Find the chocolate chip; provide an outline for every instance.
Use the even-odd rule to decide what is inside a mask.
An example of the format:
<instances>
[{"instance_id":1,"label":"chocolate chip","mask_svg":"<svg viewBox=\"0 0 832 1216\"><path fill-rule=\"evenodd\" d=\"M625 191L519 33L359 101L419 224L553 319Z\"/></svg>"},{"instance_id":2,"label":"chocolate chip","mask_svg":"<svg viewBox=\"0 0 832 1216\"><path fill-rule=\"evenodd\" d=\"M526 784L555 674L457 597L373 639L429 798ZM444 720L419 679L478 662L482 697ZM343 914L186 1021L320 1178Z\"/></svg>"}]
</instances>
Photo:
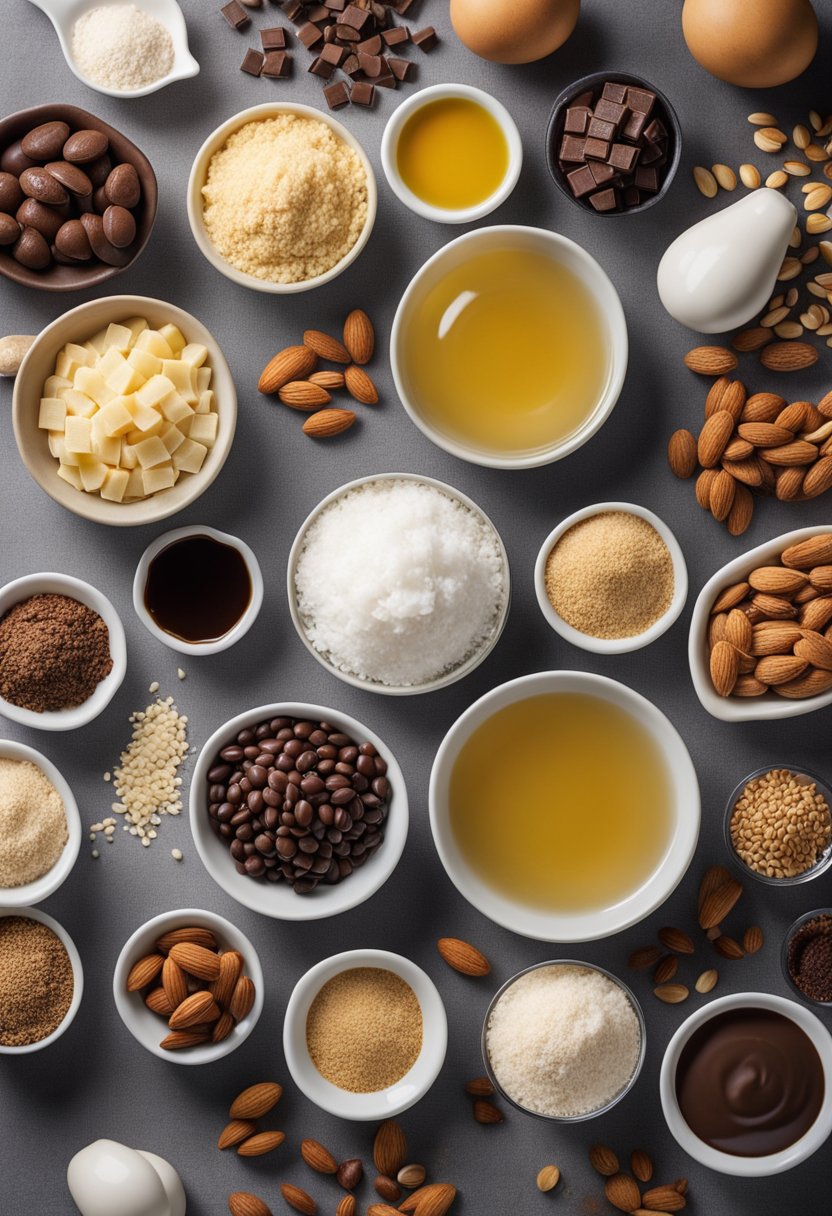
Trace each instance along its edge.
<instances>
[{"instance_id":1,"label":"chocolate chip","mask_svg":"<svg viewBox=\"0 0 832 1216\"><path fill-rule=\"evenodd\" d=\"M261 44L264 51L280 50L285 48L286 44L286 31L281 27L273 27L265 29L261 29L260 34Z\"/></svg>"},{"instance_id":2,"label":"chocolate chip","mask_svg":"<svg viewBox=\"0 0 832 1216\"><path fill-rule=\"evenodd\" d=\"M372 107L375 96L375 88L373 84L365 81L356 81L353 86L350 96L351 104L367 107Z\"/></svg>"},{"instance_id":3,"label":"chocolate chip","mask_svg":"<svg viewBox=\"0 0 832 1216\"><path fill-rule=\"evenodd\" d=\"M614 188L609 188L602 191L599 191L589 196L589 202L596 211L601 212L607 212L615 210L617 205L617 196Z\"/></svg>"},{"instance_id":4,"label":"chocolate chip","mask_svg":"<svg viewBox=\"0 0 832 1216\"><path fill-rule=\"evenodd\" d=\"M335 67L340 66L346 58L348 53L346 49L333 43L325 45L321 50L320 57L323 61L330 64Z\"/></svg>"},{"instance_id":5,"label":"chocolate chip","mask_svg":"<svg viewBox=\"0 0 832 1216\"><path fill-rule=\"evenodd\" d=\"M416 71L416 65L411 61L396 57L392 57L387 61L391 72L396 79L403 82L413 77Z\"/></svg>"},{"instance_id":6,"label":"chocolate chip","mask_svg":"<svg viewBox=\"0 0 832 1216\"><path fill-rule=\"evenodd\" d=\"M280 78L288 75L291 60L285 51L276 50L274 51L267 51L265 54L261 75L265 77L274 78Z\"/></svg>"},{"instance_id":7,"label":"chocolate chip","mask_svg":"<svg viewBox=\"0 0 832 1216\"><path fill-rule=\"evenodd\" d=\"M371 55L380 55L382 50L382 40L380 35L374 35L369 38L359 43L356 48L357 53Z\"/></svg>"},{"instance_id":8,"label":"chocolate chip","mask_svg":"<svg viewBox=\"0 0 832 1216\"><path fill-rule=\"evenodd\" d=\"M381 35L385 43L389 47L399 46L410 40L410 32L408 28L404 26L394 26L390 28L383 30Z\"/></svg>"},{"instance_id":9,"label":"chocolate chip","mask_svg":"<svg viewBox=\"0 0 832 1216\"><path fill-rule=\"evenodd\" d=\"M322 32L319 27L309 21L305 21L297 30L297 36L304 46L308 49L313 47L322 40L323 36Z\"/></svg>"},{"instance_id":10,"label":"chocolate chip","mask_svg":"<svg viewBox=\"0 0 832 1216\"><path fill-rule=\"evenodd\" d=\"M438 42L438 37L433 26L428 26L417 32L412 35L412 42L425 52L429 52L434 49Z\"/></svg>"},{"instance_id":11,"label":"chocolate chip","mask_svg":"<svg viewBox=\"0 0 832 1216\"><path fill-rule=\"evenodd\" d=\"M325 80L330 80L336 68L332 63L328 62L320 56L314 59L308 68L308 72Z\"/></svg>"},{"instance_id":12,"label":"chocolate chip","mask_svg":"<svg viewBox=\"0 0 832 1216\"><path fill-rule=\"evenodd\" d=\"M341 108L349 103L350 99L350 95L346 85L343 81L338 81L328 85L324 88L323 93L329 109L333 110Z\"/></svg>"},{"instance_id":13,"label":"chocolate chip","mask_svg":"<svg viewBox=\"0 0 832 1216\"><path fill-rule=\"evenodd\" d=\"M632 145L620 143L614 143L610 149L608 159L609 166L628 174L633 171L640 154L640 149Z\"/></svg>"},{"instance_id":14,"label":"chocolate chip","mask_svg":"<svg viewBox=\"0 0 832 1216\"><path fill-rule=\"evenodd\" d=\"M372 79L379 77L382 73L382 61L380 56L359 53L358 58L361 69L366 76Z\"/></svg>"},{"instance_id":15,"label":"chocolate chip","mask_svg":"<svg viewBox=\"0 0 832 1216\"><path fill-rule=\"evenodd\" d=\"M566 175L566 179L575 198L581 198L595 190L597 185L596 181L588 165L584 165L573 170Z\"/></svg>"},{"instance_id":16,"label":"chocolate chip","mask_svg":"<svg viewBox=\"0 0 832 1216\"><path fill-rule=\"evenodd\" d=\"M237 30L243 30L250 22L250 18L238 0L229 0L229 2L220 8L220 12L230 26Z\"/></svg>"}]
</instances>

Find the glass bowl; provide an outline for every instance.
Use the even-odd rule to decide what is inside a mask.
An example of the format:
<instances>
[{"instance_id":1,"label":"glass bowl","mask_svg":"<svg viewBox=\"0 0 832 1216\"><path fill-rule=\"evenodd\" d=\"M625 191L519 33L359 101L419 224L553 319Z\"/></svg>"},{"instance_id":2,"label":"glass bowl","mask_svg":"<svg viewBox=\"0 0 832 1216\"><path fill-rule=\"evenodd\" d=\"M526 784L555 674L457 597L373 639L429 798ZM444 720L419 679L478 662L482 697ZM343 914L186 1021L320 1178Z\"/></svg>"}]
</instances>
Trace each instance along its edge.
<instances>
[{"instance_id":1,"label":"glass bowl","mask_svg":"<svg viewBox=\"0 0 832 1216\"><path fill-rule=\"evenodd\" d=\"M748 775L735 787L727 803L724 819L724 836L727 849L734 863L744 874L771 887L794 886L811 880L828 870L832 860L832 838L818 862L801 873L791 877L776 878L758 872L744 862L738 854L733 844L731 834L731 822L734 808L744 788L749 782L770 772L784 769L789 771L803 784L815 784L819 793L824 797L828 806L832 809L832 790L823 779L801 766L795 767L780 762L763 766Z\"/></svg>"},{"instance_id":2,"label":"glass bowl","mask_svg":"<svg viewBox=\"0 0 832 1216\"><path fill-rule=\"evenodd\" d=\"M789 928L783 939L780 958L783 975L787 983L796 996L805 1003L832 1010L832 999L825 1001L811 997L800 988L790 974L788 967L788 956L789 944L796 933L808 922L822 916L832 917L832 907L821 907L808 912L800 916Z\"/></svg>"}]
</instances>

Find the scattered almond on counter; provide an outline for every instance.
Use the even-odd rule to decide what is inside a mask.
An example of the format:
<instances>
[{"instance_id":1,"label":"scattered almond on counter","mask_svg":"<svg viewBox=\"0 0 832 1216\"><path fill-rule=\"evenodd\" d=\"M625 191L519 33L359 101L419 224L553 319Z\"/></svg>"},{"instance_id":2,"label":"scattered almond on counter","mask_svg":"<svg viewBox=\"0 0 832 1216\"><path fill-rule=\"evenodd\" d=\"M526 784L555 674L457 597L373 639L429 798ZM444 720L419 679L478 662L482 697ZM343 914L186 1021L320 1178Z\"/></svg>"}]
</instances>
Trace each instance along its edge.
<instances>
[{"instance_id":1,"label":"scattered almond on counter","mask_svg":"<svg viewBox=\"0 0 832 1216\"><path fill-rule=\"evenodd\" d=\"M608 1202L613 1207L632 1216L649 1216L653 1213L674 1213L686 1208L687 1180L682 1178L673 1183L654 1186L642 1193L638 1183L647 1183L652 1180L654 1167L651 1158L641 1150L635 1150L631 1153L630 1162L633 1176L620 1170L618 1157L612 1149L605 1145L595 1144L589 1150L589 1160L593 1168L605 1178L604 1193Z\"/></svg>"},{"instance_id":2,"label":"scattered almond on counter","mask_svg":"<svg viewBox=\"0 0 832 1216\"><path fill-rule=\"evenodd\" d=\"M545 1165L538 1173L536 1179L537 1188L542 1192L548 1192L554 1189L557 1185L560 1179L561 1173L558 1167L554 1165Z\"/></svg>"},{"instance_id":3,"label":"scattered almond on counter","mask_svg":"<svg viewBox=\"0 0 832 1216\"><path fill-rule=\"evenodd\" d=\"M467 976L474 977L481 977L490 973L491 965L485 956L474 946L459 939L447 937L437 940L437 950L444 961L455 970Z\"/></svg>"},{"instance_id":4,"label":"scattered almond on counter","mask_svg":"<svg viewBox=\"0 0 832 1216\"><path fill-rule=\"evenodd\" d=\"M272 1212L262 1199L248 1192L235 1192L228 1196L228 1206L231 1216L272 1216Z\"/></svg>"}]
</instances>

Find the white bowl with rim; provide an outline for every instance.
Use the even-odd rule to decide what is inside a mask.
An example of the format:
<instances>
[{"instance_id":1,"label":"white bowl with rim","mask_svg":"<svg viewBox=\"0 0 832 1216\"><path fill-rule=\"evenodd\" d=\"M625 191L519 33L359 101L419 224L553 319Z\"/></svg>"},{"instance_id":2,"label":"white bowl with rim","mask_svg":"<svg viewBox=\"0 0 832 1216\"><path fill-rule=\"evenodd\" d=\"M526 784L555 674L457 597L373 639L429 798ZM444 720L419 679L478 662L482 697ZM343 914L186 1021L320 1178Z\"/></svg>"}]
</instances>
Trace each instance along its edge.
<instances>
[{"instance_id":1,"label":"white bowl with rim","mask_svg":"<svg viewBox=\"0 0 832 1216\"><path fill-rule=\"evenodd\" d=\"M537 602L548 624L565 640L582 649L599 654L619 654L634 651L650 644L667 631L680 615L686 601L688 589L687 568L682 550L670 528L654 513L639 505L626 502L606 502L585 507L571 514L552 530L541 547L535 564L534 579ZM548 595L546 587L546 569L548 558L558 542L570 528L586 519L610 512L621 512L641 518L651 525L665 543L671 556L674 583L671 601L664 613L643 632L631 637L612 639L597 638L582 632L565 621L556 610Z\"/></svg>"},{"instance_id":2,"label":"white bowl with rim","mask_svg":"<svg viewBox=\"0 0 832 1216\"><path fill-rule=\"evenodd\" d=\"M73 977L73 994L67 1011L59 1025L47 1036L34 1043L18 1046L10 1046L0 1045L0 1055L22 1055L38 1051L52 1044L64 1034L74 1020L81 1003L84 985L83 969L79 953L71 937L61 924L42 910L32 907L20 907L0 906L0 919L7 917L21 917L44 924L59 938L67 953L71 965Z\"/></svg>"},{"instance_id":3,"label":"white bowl with rim","mask_svg":"<svg viewBox=\"0 0 832 1216\"><path fill-rule=\"evenodd\" d=\"M469 497L453 487L436 479L418 474L392 472L365 476L346 483L330 493L310 512L299 529L291 548L287 565L287 592L291 619L299 637L310 654L332 675L353 687L389 696L408 696L437 691L462 679L478 667L496 646L504 629L510 607L511 591L509 560L502 538L488 515ZM363 485L385 481L404 481L432 487L466 507L492 530L500 554L503 570L503 600L499 606L492 630L479 648L458 664L432 679L417 685L394 685L366 679L340 669L315 647L309 638L297 603L296 578L297 567L310 527L331 504Z\"/></svg>"},{"instance_id":4,"label":"white bowl with rim","mask_svg":"<svg viewBox=\"0 0 832 1216\"><path fill-rule=\"evenodd\" d=\"M132 595L135 612L150 634L172 650L188 655L202 656L216 654L233 646L247 633L257 618L263 601L264 587L260 566L252 549L239 538L205 525L188 525L162 534L147 547L139 561L134 577ZM220 637L208 641L190 642L164 630L158 625L145 605L145 591L150 565L159 554L170 546L184 539L206 536L221 544L232 548L240 554L248 570L251 586L251 595L247 607L235 624Z\"/></svg>"},{"instance_id":5,"label":"white bowl with rim","mask_svg":"<svg viewBox=\"0 0 832 1216\"><path fill-rule=\"evenodd\" d=\"M377 1121L397 1116L420 1100L432 1086L442 1068L447 1048L447 1018L441 997L434 983L422 969L405 957L382 950L356 949L335 955L320 962L307 971L296 984L287 1004L283 1028L283 1046L287 1065L294 1082L307 1098L322 1109L340 1118L356 1121ZM369 1093L354 1093L340 1088L322 1076L313 1062L307 1048L306 1029L308 1015L313 1002L321 988L338 974L356 968L376 968L389 970L405 981L413 991L421 1007L423 1023L422 1049L414 1064L401 1079L386 1089Z\"/></svg>"},{"instance_id":6,"label":"white bowl with rim","mask_svg":"<svg viewBox=\"0 0 832 1216\"><path fill-rule=\"evenodd\" d=\"M723 566L705 584L696 600L691 618L688 646L688 659L694 689L703 707L715 718L728 722L771 721L806 714L832 704L832 688L816 696L790 700L770 691L758 697L721 697L715 692L710 675L707 637L712 605L723 591L735 584L744 581L747 575L757 567L777 562L782 551L788 547L818 535L832 533L832 523L793 530L761 544Z\"/></svg>"},{"instance_id":7,"label":"white bowl with rim","mask_svg":"<svg viewBox=\"0 0 832 1216\"><path fill-rule=\"evenodd\" d=\"M745 1178L766 1177L785 1172L803 1162L823 1145L832 1131L832 1038L824 1025L814 1013L794 1001L769 993L747 992L733 994L715 999L691 1014L676 1031L666 1048L661 1067L659 1088L662 1110L669 1130L682 1149L697 1162L716 1172ZM784 1015L802 1029L817 1051L820 1058L824 1076L824 1094L821 1108L813 1125L790 1146L776 1153L753 1157L737 1156L715 1148L704 1141L692 1131L681 1111L676 1091L676 1072L683 1049L696 1031L717 1015L735 1009L761 1009Z\"/></svg>"},{"instance_id":8,"label":"white bowl with rim","mask_svg":"<svg viewBox=\"0 0 832 1216\"><path fill-rule=\"evenodd\" d=\"M628 363L628 337L625 316L616 288L598 262L576 242L545 229L516 225L496 225L470 231L449 242L423 264L405 290L397 307L391 331L389 353L396 392L410 418L426 437L439 447L462 460L487 467L506 469L523 469L541 466L564 458L585 444L601 427L613 410L623 386ZM604 326L609 355L607 379L591 412L581 425L569 435L539 450L505 455L473 446L443 431L425 417L408 381L406 352L408 328L411 314L425 294L449 272L484 250L504 249L508 246L527 250L559 262L573 273L591 293L597 306L600 324Z\"/></svg>"},{"instance_id":9,"label":"white bowl with rim","mask_svg":"<svg viewBox=\"0 0 832 1216\"><path fill-rule=\"evenodd\" d=\"M468 85L458 84L438 84L420 90L412 94L393 111L385 127L381 144L381 162L387 181L396 196L413 212L435 222L451 224L469 223L482 218L498 208L510 195L518 182L523 160L522 141L516 125L507 108L485 91ZM406 122L426 104L447 99L463 99L477 104L495 120L506 141L508 158L505 174L498 187L479 203L463 208L451 209L434 206L418 196L404 182L398 166L398 142Z\"/></svg>"},{"instance_id":10,"label":"white bowl with rim","mask_svg":"<svg viewBox=\"0 0 832 1216\"><path fill-rule=\"evenodd\" d=\"M194 239L205 258L222 274L236 284L261 292L275 294L291 294L308 291L332 281L351 265L366 246L373 228L377 211L377 188L373 168L362 146L348 128L329 114L304 104L274 101L247 108L225 121L208 136L196 154L189 177L186 194L188 219ZM355 244L339 261L325 272L306 280L289 283L272 282L240 271L225 260L215 247L207 231L203 216L202 193L212 156L224 146L230 136L243 126L288 113L319 122L330 128L345 144L357 153L366 176L367 196L367 215L361 232Z\"/></svg>"},{"instance_id":11,"label":"white bowl with rim","mask_svg":"<svg viewBox=\"0 0 832 1216\"><path fill-rule=\"evenodd\" d=\"M67 840L53 866L37 879L15 887L0 887L0 903L6 907L29 906L40 902L56 891L70 874L78 857L82 835L82 824L76 801L68 783L56 766L45 756L33 748L15 741L2 739L0 743L0 759L29 762L37 767L56 790L62 801L67 823Z\"/></svg>"},{"instance_id":12,"label":"white bowl with rim","mask_svg":"<svg viewBox=\"0 0 832 1216\"><path fill-rule=\"evenodd\" d=\"M572 671L548 671L522 676L494 688L472 704L451 726L438 749L432 768L429 787L429 815L435 847L448 876L468 902L494 922L522 936L549 942L571 943L591 941L612 936L643 920L663 904L683 879L697 846L700 820L700 799L696 772L684 742L672 723L653 703L625 685L595 673ZM576 693L603 699L629 713L649 734L662 753L673 796L671 836L663 856L652 874L631 894L611 907L572 913L560 913L536 909L506 896L485 882L465 858L455 838L450 819L450 781L459 753L474 733L498 711L529 698L554 693Z\"/></svg>"},{"instance_id":13,"label":"white bowl with rim","mask_svg":"<svg viewBox=\"0 0 832 1216\"><path fill-rule=\"evenodd\" d=\"M338 710L306 703L282 702L249 709L221 725L204 744L194 765L189 794L189 820L196 849L211 878L237 902L259 913L279 920L308 922L340 914L362 904L384 885L398 864L407 838L409 819L407 790L403 773L394 755L381 738L356 719ZM260 881L239 873L227 846L214 832L210 825L208 811L208 772L220 750L233 744L239 731L276 716L329 722L358 742L371 742L387 764L391 790L382 844L369 861L336 885L322 884L308 895L298 895L284 882Z\"/></svg>"},{"instance_id":14,"label":"white bowl with rim","mask_svg":"<svg viewBox=\"0 0 832 1216\"><path fill-rule=\"evenodd\" d=\"M59 710L38 712L14 704L0 697L0 715L27 727L47 731L64 731L76 729L94 720L108 705L123 681L126 671L126 640L121 620L111 602L93 586L74 577L55 572L31 574L17 579L0 588L0 619L15 605L37 594L53 593L70 597L92 609L102 618L109 632L109 645L112 667L108 675L98 683L91 696L80 705Z\"/></svg>"},{"instance_id":15,"label":"white bowl with rim","mask_svg":"<svg viewBox=\"0 0 832 1216\"><path fill-rule=\"evenodd\" d=\"M113 994L116 1007L124 1024L136 1040L151 1053L168 1062L183 1065L197 1065L214 1062L236 1050L251 1034L262 1012L264 1000L264 976L258 955L247 936L228 920L212 912L191 908L183 908L163 913L152 918L138 928L128 939L119 954L113 976ZM154 952L157 939L165 933L183 927L207 928L213 932L221 950L236 950L244 957L243 973L253 981L255 992L254 1004L246 1017L237 1022L228 1036L219 1043L208 1043L171 1051L161 1048L159 1044L168 1032L166 1019L155 1013L146 1006L142 992L128 992L126 985L131 968L142 958Z\"/></svg>"}]
</instances>

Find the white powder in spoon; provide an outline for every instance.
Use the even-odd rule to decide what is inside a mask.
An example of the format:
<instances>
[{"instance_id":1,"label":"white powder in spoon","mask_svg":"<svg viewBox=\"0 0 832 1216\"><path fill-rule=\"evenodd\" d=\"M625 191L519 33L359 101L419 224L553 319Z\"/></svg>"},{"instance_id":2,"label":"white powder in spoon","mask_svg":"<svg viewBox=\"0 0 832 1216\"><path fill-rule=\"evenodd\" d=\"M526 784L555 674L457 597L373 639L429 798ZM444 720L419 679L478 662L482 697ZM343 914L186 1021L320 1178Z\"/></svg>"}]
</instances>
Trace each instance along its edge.
<instances>
[{"instance_id":1,"label":"white powder in spoon","mask_svg":"<svg viewBox=\"0 0 832 1216\"><path fill-rule=\"evenodd\" d=\"M131 4L96 7L84 13L75 24L72 31L72 51L77 67L93 83L118 91L129 91L147 86L167 76L174 63L174 48L170 33L158 20Z\"/></svg>"}]
</instances>

